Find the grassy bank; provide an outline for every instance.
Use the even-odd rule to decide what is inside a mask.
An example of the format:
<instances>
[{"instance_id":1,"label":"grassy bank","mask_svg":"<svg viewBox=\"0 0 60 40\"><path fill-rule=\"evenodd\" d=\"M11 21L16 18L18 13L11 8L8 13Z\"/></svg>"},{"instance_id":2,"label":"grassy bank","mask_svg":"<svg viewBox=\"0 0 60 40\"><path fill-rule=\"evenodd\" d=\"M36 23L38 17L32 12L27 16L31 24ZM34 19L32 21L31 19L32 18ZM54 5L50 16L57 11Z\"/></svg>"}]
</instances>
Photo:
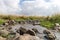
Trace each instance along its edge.
<instances>
[{"instance_id":1,"label":"grassy bank","mask_svg":"<svg viewBox=\"0 0 60 40\"><path fill-rule=\"evenodd\" d=\"M39 17L35 16L28 16L30 17L24 16L18 16L6 15L0 15L0 24L4 23L5 22L7 21L5 20L9 20L9 19L18 21L23 20L39 20L41 25L44 27L49 28L53 28L55 24L55 23L59 23L60 25L60 14L55 14L57 15L47 16L43 16Z\"/></svg>"}]
</instances>

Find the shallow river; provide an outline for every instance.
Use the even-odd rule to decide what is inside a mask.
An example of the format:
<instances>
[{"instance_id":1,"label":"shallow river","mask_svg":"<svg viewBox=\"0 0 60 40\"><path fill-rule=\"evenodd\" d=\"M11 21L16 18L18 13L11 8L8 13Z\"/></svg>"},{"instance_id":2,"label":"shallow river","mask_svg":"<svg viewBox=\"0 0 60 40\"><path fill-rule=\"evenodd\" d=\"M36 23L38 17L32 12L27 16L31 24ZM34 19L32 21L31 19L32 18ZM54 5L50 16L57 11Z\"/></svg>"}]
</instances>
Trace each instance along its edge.
<instances>
[{"instance_id":1,"label":"shallow river","mask_svg":"<svg viewBox=\"0 0 60 40\"><path fill-rule=\"evenodd\" d=\"M16 31L15 29L19 29L21 27L25 27L23 28L30 29L35 28L42 34L37 34L37 36L45 40L46 40L44 37L43 30L47 29L39 25L32 26L34 25L31 24L22 24L24 25L20 24L16 24L18 25L12 26L14 28L11 30ZM57 39L55 40L60 40L60 33L58 32L52 32L56 35Z\"/></svg>"}]
</instances>

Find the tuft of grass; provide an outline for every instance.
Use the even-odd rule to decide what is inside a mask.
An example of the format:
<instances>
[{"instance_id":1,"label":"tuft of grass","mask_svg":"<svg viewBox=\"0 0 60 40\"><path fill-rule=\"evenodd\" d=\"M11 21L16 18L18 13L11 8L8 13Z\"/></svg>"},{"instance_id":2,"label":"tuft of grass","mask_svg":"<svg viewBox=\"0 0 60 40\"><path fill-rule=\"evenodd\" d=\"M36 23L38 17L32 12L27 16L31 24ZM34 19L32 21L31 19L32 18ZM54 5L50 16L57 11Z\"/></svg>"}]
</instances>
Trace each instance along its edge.
<instances>
[{"instance_id":1,"label":"tuft of grass","mask_svg":"<svg viewBox=\"0 0 60 40\"><path fill-rule=\"evenodd\" d=\"M2 24L7 21L3 19L0 19L0 24Z\"/></svg>"},{"instance_id":2,"label":"tuft of grass","mask_svg":"<svg viewBox=\"0 0 60 40\"><path fill-rule=\"evenodd\" d=\"M60 14L55 14L57 15L47 16L18 16L6 15L0 15L0 24L4 23L6 21L4 20L9 20L9 19L18 21L27 20L36 20L40 21L40 24L44 27L49 28L53 28L55 23L59 23L60 25Z\"/></svg>"}]
</instances>

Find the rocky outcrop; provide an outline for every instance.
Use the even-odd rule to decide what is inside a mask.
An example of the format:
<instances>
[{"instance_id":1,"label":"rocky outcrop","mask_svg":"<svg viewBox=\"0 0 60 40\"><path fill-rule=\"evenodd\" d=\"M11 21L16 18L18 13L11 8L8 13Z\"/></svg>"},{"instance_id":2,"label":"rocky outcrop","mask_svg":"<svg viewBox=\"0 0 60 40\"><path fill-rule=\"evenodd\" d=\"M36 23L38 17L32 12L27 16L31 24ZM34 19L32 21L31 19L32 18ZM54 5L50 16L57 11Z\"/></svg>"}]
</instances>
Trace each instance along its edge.
<instances>
[{"instance_id":1,"label":"rocky outcrop","mask_svg":"<svg viewBox=\"0 0 60 40\"><path fill-rule=\"evenodd\" d=\"M9 33L7 30L0 30L0 36L6 37Z\"/></svg>"},{"instance_id":2,"label":"rocky outcrop","mask_svg":"<svg viewBox=\"0 0 60 40\"><path fill-rule=\"evenodd\" d=\"M39 33L40 35L40 33L36 28L32 28L32 29L35 33Z\"/></svg>"},{"instance_id":3,"label":"rocky outcrop","mask_svg":"<svg viewBox=\"0 0 60 40\"><path fill-rule=\"evenodd\" d=\"M46 35L44 37L49 40L55 40L56 38L55 34L48 30L44 30L43 33Z\"/></svg>"},{"instance_id":4,"label":"rocky outcrop","mask_svg":"<svg viewBox=\"0 0 60 40\"><path fill-rule=\"evenodd\" d=\"M25 34L29 34L35 36L36 35L34 31L32 30L21 27L17 30L17 34L18 33L21 35Z\"/></svg>"},{"instance_id":5,"label":"rocky outcrop","mask_svg":"<svg viewBox=\"0 0 60 40\"><path fill-rule=\"evenodd\" d=\"M7 39L0 36L0 40L5 40Z\"/></svg>"},{"instance_id":6,"label":"rocky outcrop","mask_svg":"<svg viewBox=\"0 0 60 40\"><path fill-rule=\"evenodd\" d=\"M23 34L25 35L21 35L19 38L19 40L42 40L40 38L36 36L32 36L28 34Z\"/></svg>"},{"instance_id":7,"label":"rocky outcrop","mask_svg":"<svg viewBox=\"0 0 60 40\"><path fill-rule=\"evenodd\" d=\"M1 24L4 26L8 26L9 25L6 21L6 23Z\"/></svg>"},{"instance_id":8,"label":"rocky outcrop","mask_svg":"<svg viewBox=\"0 0 60 40\"><path fill-rule=\"evenodd\" d=\"M36 35L34 31L33 30L29 30L25 33L27 34L31 34L29 35L35 36Z\"/></svg>"},{"instance_id":9,"label":"rocky outcrop","mask_svg":"<svg viewBox=\"0 0 60 40\"><path fill-rule=\"evenodd\" d=\"M8 20L7 24L8 23L10 25L14 25L16 23L15 20Z\"/></svg>"},{"instance_id":10,"label":"rocky outcrop","mask_svg":"<svg viewBox=\"0 0 60 40\"><path fill-rule=\"evenodd\" d=\"M60 31L60 24L59 23L55 23L55 27L53 28L57 31Z\"/></svg>"},{"instance_id":11,"label":"rocky outcrop","mask_svg":"<svg viewBox=\"0 0 60 40\"><path fill-rule=\"evenodd\" d=\"M27 30L28 29L26 29L22 27L21 27L17 30L17 34L18 33L21 35L25 34Z\"/></svg>"}]
</instances>

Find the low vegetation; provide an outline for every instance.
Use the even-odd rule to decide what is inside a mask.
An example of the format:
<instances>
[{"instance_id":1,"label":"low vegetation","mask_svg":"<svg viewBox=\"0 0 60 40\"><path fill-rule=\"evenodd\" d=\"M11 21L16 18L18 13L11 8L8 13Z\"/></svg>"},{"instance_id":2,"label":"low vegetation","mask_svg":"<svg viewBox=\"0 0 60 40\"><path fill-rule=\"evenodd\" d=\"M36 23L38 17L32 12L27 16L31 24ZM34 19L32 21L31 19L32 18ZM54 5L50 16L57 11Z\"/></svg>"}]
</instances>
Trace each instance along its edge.
<instances>
[{"instance_id":1,"label":"low vegetation","mask_svg":"<svg viewBox=\"0 0 60 40\"><path fill-rule=\"evenodd\" d=\"M40 21L40 25L47 28L53 28L55 23L59 23L60 25L60 14L55 14L57 15L47 16L43 16L39 17L35 16L28 16L30 17L26 16L17 16L7 15L9 16L5 15L0 15L0 24L4 23L5 22L10 19L13 20L19 21L24 20L39 20Z\"/></svg>"}]
</instances>

